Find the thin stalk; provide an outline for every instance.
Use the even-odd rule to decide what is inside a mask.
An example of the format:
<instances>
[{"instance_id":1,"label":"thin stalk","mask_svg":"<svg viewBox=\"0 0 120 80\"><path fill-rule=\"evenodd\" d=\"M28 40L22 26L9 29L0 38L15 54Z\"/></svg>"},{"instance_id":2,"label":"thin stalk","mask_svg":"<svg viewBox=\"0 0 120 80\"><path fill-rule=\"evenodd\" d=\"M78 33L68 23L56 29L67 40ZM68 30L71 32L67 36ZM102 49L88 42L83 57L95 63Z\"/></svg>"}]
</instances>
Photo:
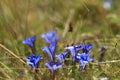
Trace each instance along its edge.
<instances>
[{"instance_id":1,"label":"thin stalk","mask_svg":"<svg viewBox=\"0 0 120 80\"><path fill-rule=\"evenodd\" d=\"M52 80L55 80L55 71L53 71L52 74Z\"/></svg>"},{"instance_id":2,"label":"thin stalk","mask_svg":"<svg viewBox=\"0 0 120 80\"><path fill-rule=\"evenodd\" d=\"M14 53L4 46L5 45L0 44L0 47L4 49L9 53L20 60L22 63L27 64L27 63L22 60L19 56L15 55L15 53Z\"/></svg>"}]
</instances>

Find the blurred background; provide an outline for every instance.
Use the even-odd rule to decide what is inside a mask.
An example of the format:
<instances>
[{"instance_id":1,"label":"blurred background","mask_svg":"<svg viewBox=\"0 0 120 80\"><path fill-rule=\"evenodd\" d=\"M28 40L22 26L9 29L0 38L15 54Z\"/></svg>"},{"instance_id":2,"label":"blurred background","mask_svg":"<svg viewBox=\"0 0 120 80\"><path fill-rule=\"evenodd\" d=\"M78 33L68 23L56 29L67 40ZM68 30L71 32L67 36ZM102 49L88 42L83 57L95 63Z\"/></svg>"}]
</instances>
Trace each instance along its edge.
<instances>
[{"instance_id":1,"label":"blurred background","mask_svg":"<svg viewBox=\"0 0 120 80\"><path fill-rule=\"evenodd\" d=\"M37 80L35 75L29 71L29 69L27 65L23 65L23 64L20 60L9 53L6 49L13 52L16 56L25 61L25 56L26 56L30 55L30 51L27 47L22 44L22 40L25 38L35 35L37 36L37 40L36 44L37 52L38 56L40 53L46 57L46 53L45 55L40 49L45 46L45 42L40 38L40 34L45 33L52 30L56 30L58 34L57 35L61 36L61 40L58 43L59 46L56 53L57 54L64 51L64 47L68 45L75 44L81 44L85 39L86 43L90 43L93 45L93 49L91 51L91 57L95 57L95 62L103 62L109 60L116 60L120 59L120 21L120 4L119 6L120 0L65 0L0 0L0 44L5 45L3 46L7 48L0 47L0 80ZM72 66L65 69L60 69L56 75L56 80L111 80L119 80L120 78L120 62L116 62L118 63L113 63L99 64L95 65L91 64L87 65L85 72L81 73L78 67L77 66L73 72ZM49 70L47 70L44 66L45 59L43 59L40 63L39 68L40 66L39 75L40 79L43 80L49 80ZM45 73L47 72L48 74Z\"/></svg>"}]
</instances>

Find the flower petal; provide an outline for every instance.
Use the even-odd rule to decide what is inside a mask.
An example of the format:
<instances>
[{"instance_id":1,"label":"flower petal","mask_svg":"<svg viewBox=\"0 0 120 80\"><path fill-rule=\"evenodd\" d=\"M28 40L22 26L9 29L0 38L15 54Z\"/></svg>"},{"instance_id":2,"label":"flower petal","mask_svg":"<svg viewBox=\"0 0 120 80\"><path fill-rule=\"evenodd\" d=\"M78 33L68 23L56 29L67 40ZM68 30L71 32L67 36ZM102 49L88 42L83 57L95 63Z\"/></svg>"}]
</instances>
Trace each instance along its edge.
<instances>
[{"instance_id":1,"label":"flower petal","mask_svg":"<svg viewBox=\"0 0 120 80\"><path fill-rule=\"evenodd\" d=\"M87 44L86 46L85 44L85 49L88 51L92 49L92 45L91 44Z\"/></svg>"},{"instance_id":2,"label":"flower petal","mask_svg":"<svg viewBox=\"0 0 120 80\"><path fill-rule=\"evenodd\" d=\"M32 36L32 37L24 39L22 42L22 43L27 45L32 48L35 42L36 38L36 36Z\"/></svg>"},{"instance_id":3,"label":"flower petal","mask_svg":"<svg viewBox=\"0 0 120 80\"><path fill-rule=\"evenodd\" d=\"M31 66L33 68L37 68L38 65L37 65L40 60L42 56L36 56L33 54L32 56L26 57L27 64Z\"/></svg>"},{"instance_id":4,"label":"flower petal","mask_svg":"<svg viewBox=\"0 0 120 80\"><path fill-rule=\"evenodd\" d=\"M83 45L77 45L79 46L75 46L75 48L77 52L83 49Z\"/></svg>"},{"instance_id":5,"label":"flower petal","mask_svg":"<svg viewBox=\"0 0 120 80\"><path fill-rule=\"evenodd\" d=\"M50 64L49 63L45 63L45 66L47 66L49 70L52 70L52 68Z\"/></svg>"},{"instance_id":6,"label":"flower petal","mask_svg":"<svg viewBox=\"0 0 120 80\"><path fill-rule=\"evenodd\" d=\"M58 69L58 68L62 68L62 64L58 64L57 62L49 62L45 63L45 65L49 70L53 72L54 71Z\"/></svg>"},{"instance_id":7,"label":"flower petal","mask_svg":"<svg viewBox=\"0 0 120 80\"><path fill-rule=\"evenodd\" d=\"M62 68L62 64L55 64L54 66L53 64L53 69L54 71L58 69L58 68Z\"/></svg>"},{"instance_id":8,"label":"flower petal","mask_svg":"<svg viewBox=\"0 0 120 80\"><path fill-rule=\"evenodd\" d=\"M54 56L59 60L60 63L64 63L64 60L68 52L63 52L65 53L62 53L58 55Z\"/></svg>"},{"instance_id":9,"label":"flower petal","mask_svg":"<svg viewBox=\"0 0 120 80\"><path fill-rule=\"evenodd\" d=\"M45 39L46 43L51 44L55 43L61 38L59 37L55 37L56 31L52 31L45 34L43 34L42 33L41 38Z\"/></svg>"},{"instance_id":10,"label":"flower petal","mask_svg":"<svg viewBox=\"0 0 120 80\"><path fill-rule=\"evenodd\" d=\"M75 46L69 46L64 49L69 50L72 57L73 63L75 60L76 53Z\"/></svg>"},{"instance_id":11,"label":"flower petal","mask_svg":"<svg viewBox=\"0 0 120 80\"><path fill-rule=\"evenodd\" d=\"M52 60L53 60L53 56L50 49L48 48L50 47L45 46L47 47L42 48L42 49L46 54L47 52L48 57Z\"/></svg>"},{"instance_id":12,"label":"flower petal","mask_svg":"<svg viewBox=\"0 0 120 80\"><path fill-rule=\"evenodd\" d=\"M88 53L84 53L77 55L79 57L77 57L79 61L80 65L80 70L83 70L84 69L86 64L87 64L91 61L92 61L94 60L90 58L90 54Z\"/></svg>"},{"instance_id":13,"label":"flower petal","mask_svg":"<svg viewBox=\"0 0 120 80\"><path fill-rule=\"evenodd\" d=\"M50 45L49 48L53 56L54 56L54 53L57 47L56 43L55 45Z\"/></svg>"}]
</instances>

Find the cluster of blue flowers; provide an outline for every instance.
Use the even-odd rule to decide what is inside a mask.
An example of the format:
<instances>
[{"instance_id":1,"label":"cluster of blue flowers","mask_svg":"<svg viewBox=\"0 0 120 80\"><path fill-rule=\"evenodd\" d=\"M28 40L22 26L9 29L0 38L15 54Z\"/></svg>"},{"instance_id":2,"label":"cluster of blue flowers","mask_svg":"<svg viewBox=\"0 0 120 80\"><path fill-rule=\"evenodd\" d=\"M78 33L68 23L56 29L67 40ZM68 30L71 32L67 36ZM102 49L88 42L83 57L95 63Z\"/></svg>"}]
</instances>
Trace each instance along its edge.
<instances>
[{"instance_id":1,"label":"cluster of blue flowers","mask_svg":"<svg viewBox=\"0 0 120 80\"><path fill-rule=\"evenodd\" d=\"M41 55L37 56L36 54L35 56L35 46L36 36L33 36L29 38L23 40L22 43L28 45L32 51L32 55L31 56L27 56L26 59L28 65L29 65L34 69L38 68L38 63L42 57Z\"/></svg>"},{"instance_id":2,"label":"cluster of blue flowers","mask_svg":"<svg viewBox=\"0 0 120 80\"><path fill-rule=\"evenodd\" d=\"M57 69L62 67L63 65L63 61L65 57L63 56L67 53L65 51L64 53L57 55L55 55L55 51L58 45L57 46L57 41L61 38L56 36L55 37L56 31L52 31L45 34L42 34L41 37L42 38L46 41L47 44L48 45L41 49L48 55L49 59L50 58L49 62L45 63L45 66L49 68L47 69L49 69L51 73L54 73ZM56 62L56 59L59 59L59 62Z\"/></svg>"},{"instance_id":3,"label":"cluster of blue flowers","mask_svg":"<svg viewBox=\"0 0 120 80\"><path fill-rule=\"evenodd\" d=\"M93 61L94 60L90 58L90 50L92 49L92 45L90 44L80 44L82 45L69 46L64 49L69 50L72 57L72 60L74 64L76 63L80 63L80 70L84 70L85 66L88 62ZM80 50L82 50L82 53L79 53Z\"/></svg>"},{"instance_id":4,"label":"cluster of blue flowers","mask_svg":"<svg viewBox=\"0 0 120 80\"><path fill-rule=\"evenodd\" d=\"M57 43L58 40L59 42L60 38L60 37L54 35L56 35L56 31L52 31L50 32L49 32L45 34L40 35L40 37L44 39L47 44L43 49L42 47L42 51L43 51L48 55L49 59L45 64L45 65L50 71L50 73L54 73L58 68L62 68L63 64L64 66L65 64L64 62L67 55L70 54L72 58L72 62L75 63L79 63L80 65L80 70L84 70L86 64L87 64L91 61L92 61L94 60L90 58L90 50L92 49L92 45L90 44L84 44L76 45L68 46L64 48L67 51L60 53L62 54L55 55L55 52L58 46ZM27 57L26 58L27 64L31 66L32 68L37 69L38 67L38 63L42 57L41 55L37 56L36 54L35 56L35 46L36 36L34 36L23 40L22 43L28 45L32 51L32 55ZM82 50L82 53L79 53L80 50Z\"/></svg>"}]
</instances>

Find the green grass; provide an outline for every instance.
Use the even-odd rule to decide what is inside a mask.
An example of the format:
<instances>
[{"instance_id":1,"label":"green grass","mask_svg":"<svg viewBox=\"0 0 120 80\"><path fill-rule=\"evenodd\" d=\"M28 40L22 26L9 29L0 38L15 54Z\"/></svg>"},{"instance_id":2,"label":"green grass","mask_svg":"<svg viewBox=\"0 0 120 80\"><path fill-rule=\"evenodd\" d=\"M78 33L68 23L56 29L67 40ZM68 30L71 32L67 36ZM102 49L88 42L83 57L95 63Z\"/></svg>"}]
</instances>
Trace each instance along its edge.
<instances>
[{"instance_id":1,"label":"green grass","mask_svg":"<svg viewBox=\"0 0 120 80\"><path fill-rule=\"evenodd\" d=\"M91 51L91 57L95 57L95 62L93 62L87 65L84 72L80 72L78 66L75 66L67 65L67 67L62 68L58 70L56 76L55 80L103 80L102 77L104 78L108 78L108 80L119 80L120 78L120 62L112 62L104 64L100 63L99 62L100 57L101 53L99 50L102 46L106 46L108 48L107 49L103 58L102 62L115 60L119 60L120 58L120 40L119 42L120 34L120 17L119 0L113 0L112 10L107 10L101 7L104 0L96 0L98 1L92 0L47 0L1 0L0 3L0 58L0 80L50 80L49 74L49 70L44 66L44 64L47 58L46 56L40 49L45 46L45 42L40 38L40 34L45 33L52 30L56 30L58 33L57 35L61 36L61 40L58 43L58 48L56 54L60 54L59 53L64 51L64 49L63 49L66 45L74 43L75 44L80 44L85 38L86 42L86 43L90 43L93 45L93 49ZM44 59L41 60L39 64L39 73L37 74L31 72L31 68L25 63L25 56L29 56L31 51L30 51L27 46L24 46L21 41L25 38L29 37L34 35L38 36L37 37L36 47L37 49L37 54L40 54L44 56ZM68 32L68 30L70 25L70 23L73 28L73 32ZM99 64L95 64L93 63L98 63Z\"/></svg>"}]
</instances>

